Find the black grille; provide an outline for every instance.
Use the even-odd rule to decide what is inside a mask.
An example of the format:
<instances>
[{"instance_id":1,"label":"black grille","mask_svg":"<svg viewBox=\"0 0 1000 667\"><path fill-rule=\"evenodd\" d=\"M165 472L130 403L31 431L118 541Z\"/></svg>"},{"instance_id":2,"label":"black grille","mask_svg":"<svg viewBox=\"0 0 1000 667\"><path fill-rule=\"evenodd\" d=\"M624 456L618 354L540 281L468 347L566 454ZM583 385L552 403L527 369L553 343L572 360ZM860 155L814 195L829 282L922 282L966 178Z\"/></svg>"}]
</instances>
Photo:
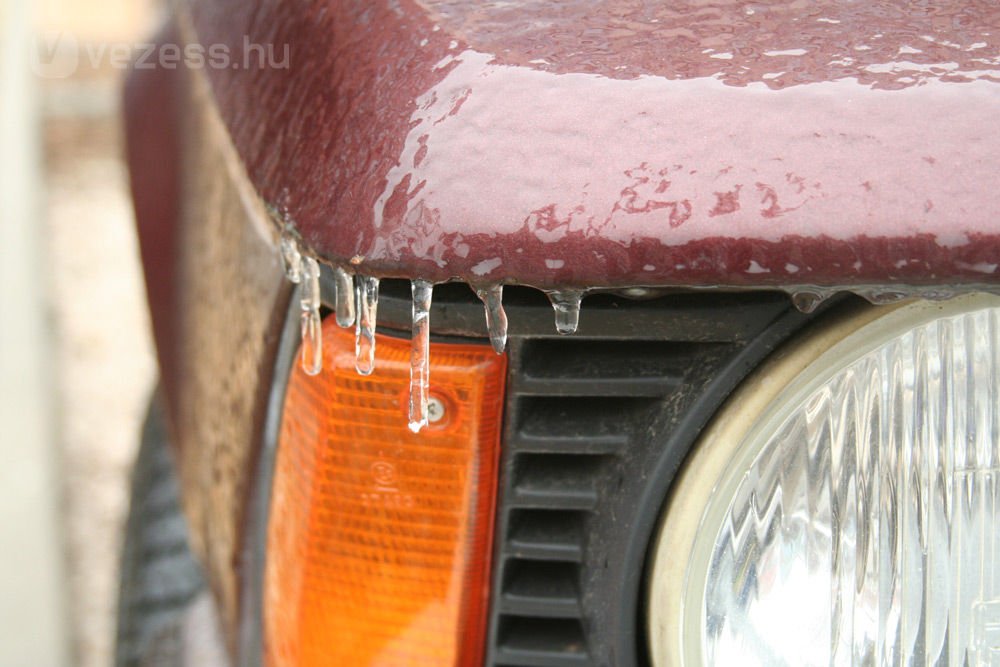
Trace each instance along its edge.
<instances>
[{"instance_id":1,"label":"black grille","mask_svg":"<svg viewBox=\"0 0 1000 667\"><path fill-rule=\"evenodd\" d=\"M646 553L667 488L686 452L714 411L750 369L809 318L793 310L785 297L772 294L748 294L739 296L678 295L640 304L619 304L589 311L585 300L579 335L568 338L534 332L511 338L506 420L498 507L487 665L497 666L646 665L641 595ZM628 326L636 312L645 326Z\"/></svg>"}]
</instances>

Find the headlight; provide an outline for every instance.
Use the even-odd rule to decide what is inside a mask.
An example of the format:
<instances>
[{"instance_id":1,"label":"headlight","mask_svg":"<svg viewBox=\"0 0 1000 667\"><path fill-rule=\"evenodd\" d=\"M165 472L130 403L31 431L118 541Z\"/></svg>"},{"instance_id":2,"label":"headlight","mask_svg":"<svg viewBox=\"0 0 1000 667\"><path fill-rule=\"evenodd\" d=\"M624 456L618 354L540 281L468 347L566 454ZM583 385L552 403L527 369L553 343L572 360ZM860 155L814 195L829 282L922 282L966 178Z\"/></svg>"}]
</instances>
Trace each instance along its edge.
<instances>
[{"instance_id":1,"label":"headlight","mask_svg":"<svg viewBox=\"0 0 1000 667\"><path fill-rule=\"evenodd\" d=\"M649 610L650 649L654 665L969 664L1000 664L1000 298L975 296L944 303L916 303L889 312L873 309L814 334L770 363L736 395L705 435L674 486L653 555Z\"/></svg>"}]
</instances>

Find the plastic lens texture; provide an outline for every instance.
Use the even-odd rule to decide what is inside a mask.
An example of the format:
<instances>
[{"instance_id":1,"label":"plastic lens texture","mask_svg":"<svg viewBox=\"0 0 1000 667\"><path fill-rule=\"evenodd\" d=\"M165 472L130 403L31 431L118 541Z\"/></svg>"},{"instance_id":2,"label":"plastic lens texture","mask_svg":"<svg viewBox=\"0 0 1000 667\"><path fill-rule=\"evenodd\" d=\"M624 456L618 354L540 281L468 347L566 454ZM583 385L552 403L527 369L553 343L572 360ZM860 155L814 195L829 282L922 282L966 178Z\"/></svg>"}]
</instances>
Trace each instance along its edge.
<instances>
[{"instance_id":1,"label":"plastic lens texture","mask_svg":"<svg viewBox=\"0 0 1000 667\"><path fill-rule=\"evenodd\" d=\"M737 472L736 492L715 534L702 596L702 655L708 664L807 665L1000 664L1000 309L990 308L926 322L887 341L843 367L801 396L769 433L758 434L764 443L749 467Z\"/></svg>"},{"instance_id":2,"label":"plastic lens texture","mask_svg":"<svg viewBox=\"0 0 1000 667\"><path fill-rule=\"evenodd\" d=\"M496 482L496 470L506 361L486 345L431 344L432 396L443 406L444 416L415 435L407 427L410 341L378 335L379 365L372 376L359 376L355 370L354 336L335 326L332 316L323 323L324 371L312 378L296 364L288 385L274 476L265 573L265 648L268 666L475 665L482 661Z\"/></svg>"},{"instance_id":3,"label":"plastic lens texture","mask_svg":"<svg viewBox=\"0 0 1000 667\"><path fill-rule=\"evenodd\" d=\"M757 372L708 430L677 481L663 519L651 577L650 646L654 665L805 665L1000 664L1000 492L997 488L1000 458L1000 300L979 295L940 305L918 302L886 314L867 310L816 333Z\"/></svg>"}]
</instances>

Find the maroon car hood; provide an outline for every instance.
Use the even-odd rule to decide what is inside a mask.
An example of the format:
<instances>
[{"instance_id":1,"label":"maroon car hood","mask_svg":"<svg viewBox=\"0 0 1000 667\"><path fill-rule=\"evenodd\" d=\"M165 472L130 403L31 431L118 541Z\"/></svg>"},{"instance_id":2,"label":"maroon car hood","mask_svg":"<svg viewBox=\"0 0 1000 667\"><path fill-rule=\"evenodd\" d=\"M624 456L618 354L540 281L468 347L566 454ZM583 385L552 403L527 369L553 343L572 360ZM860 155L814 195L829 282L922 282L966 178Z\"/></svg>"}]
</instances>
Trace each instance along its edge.
<instances>
[{"instance_id":1,"label":"maroon car hood","mask_svg":"<svg viewBox=\"0 0 1000 667\"><path fill-rule=\"evenodd\" d=\"M307 244L324 259L375 275L526 283L540 287L650 285L704 286L1000 283L1000 8L993 2L754 2L520 1L497 3L385 0L375 2L206 0L195 3L191 19L202 44L224 43L251 56L254 66L207 70L223 119L259 193L289 216ZM272 46L278 67L260 67L250 43ZM288 68L279 67L285 44Z\"/></svg>"}]
</instances>

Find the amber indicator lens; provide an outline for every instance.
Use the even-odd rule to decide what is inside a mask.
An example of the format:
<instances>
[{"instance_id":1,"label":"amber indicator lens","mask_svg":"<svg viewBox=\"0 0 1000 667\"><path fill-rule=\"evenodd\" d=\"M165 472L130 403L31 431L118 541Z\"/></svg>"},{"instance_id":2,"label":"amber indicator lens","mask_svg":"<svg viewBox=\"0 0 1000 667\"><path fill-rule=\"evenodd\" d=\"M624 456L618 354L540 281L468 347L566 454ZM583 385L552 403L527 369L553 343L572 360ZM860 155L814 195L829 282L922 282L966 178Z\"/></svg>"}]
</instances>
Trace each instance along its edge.
<instances>
[{"instance_id":1,"label":"amber indicator lens","mask_svg":"<svg viewBox=\"0 0 1000 667\"><path fill-rule=\"evenodd\" d=\"M431 344L432 422L416 435L407 426L410 341L378 335L378 366L371 377L356 374L354 335L337 327L332 316L323 323L323 372L309 377L296 363L287 388L273 484L266 557L264 622L266 659L268 667L336 665L363 667L371 665L469 666L482 664L498 455L506 359L485 345Z\"/></svg>"}]
</instances>

